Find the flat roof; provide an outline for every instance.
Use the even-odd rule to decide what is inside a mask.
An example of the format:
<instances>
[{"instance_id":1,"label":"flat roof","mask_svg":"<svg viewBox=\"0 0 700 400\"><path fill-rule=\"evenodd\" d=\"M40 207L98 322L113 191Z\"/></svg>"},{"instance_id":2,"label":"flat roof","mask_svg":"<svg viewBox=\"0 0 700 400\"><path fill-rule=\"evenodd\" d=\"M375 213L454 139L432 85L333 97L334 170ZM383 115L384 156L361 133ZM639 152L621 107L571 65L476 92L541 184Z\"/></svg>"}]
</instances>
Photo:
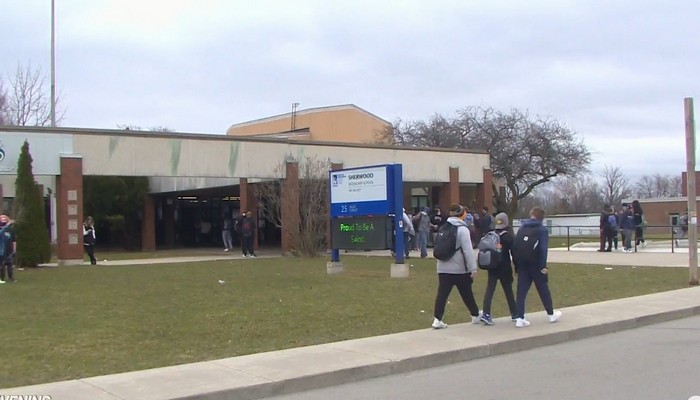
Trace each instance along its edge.
<instances>
[{"instance_id":1,"label":"flat roof","mask_svg":"<svg viewBox=\"0 0 700 400\"><path fill-rule=\"evenodd\" d=\"M117 135L125 137L143 137L169 139L176 138L182 139L215 140L219 141L224 140L233 142L282 143L300 144L299 140L290 140L283 138L252 136L235 136L223 134L186 133L176 132L136 131L132 130L55 127L0 126L0 131L44 133L87 135L101 135L110 136ZM487 151L475 149L440 148L374 144L360 143L351 143L316 141L304 141L303 146L316 146L346 148L387 149L396 149L414 151L428 151L471 154L488 154ZM275 135L284 134L280 132Z\"/></svg>"}]
</instances>

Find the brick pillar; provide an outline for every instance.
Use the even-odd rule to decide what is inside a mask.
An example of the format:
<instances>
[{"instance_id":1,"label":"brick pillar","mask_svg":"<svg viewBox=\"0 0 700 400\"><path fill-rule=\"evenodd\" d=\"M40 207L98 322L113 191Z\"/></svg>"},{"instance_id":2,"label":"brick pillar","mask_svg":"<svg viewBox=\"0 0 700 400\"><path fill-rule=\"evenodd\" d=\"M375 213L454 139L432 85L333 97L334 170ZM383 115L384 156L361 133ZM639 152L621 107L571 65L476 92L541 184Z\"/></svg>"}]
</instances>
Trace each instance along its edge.
<instances>
[{"instance_id":1,"label":"brick pillar","mask_svg":"<svg viewBox=\"0 0 700 400\"><path fill-rule=\"evenodd\" d=\"M164 238L165 245L167 248L171 248L175 247L175 206L177 198L175 197L167 197L163 209Z\"/></svg>"},{"instance_id":2,"label":"brick pillar","mask_svg":"<svg viewBox=\"0 0 700 400\"><path fill-rule=\"evenodd\" d=\"M404 182L402 197L402 203L407 212L412 212L411 206L412 202L411 201L412 197L411 193L412 189L410 185L408 185Z\"/></svg>"},{"instance_id":3,"label":"brick pillar","mask_svg":"<svg viewBox=\"0 0 700 400\"><path fill-rule=\"evenodd\" d=\"M156 251L155 212L155 205L154 196L150 195L146 195L144 202L142 216L142 229L141 233L142 237L142 251Z\"/></svg>"},{"instance_id":4,"label":"brick pillar","mask_svg":"<svg viewBox=\"0 0 700 400\"><path fill-rule=\"evenodd\" d=\"M258 224L257 199L255 195L254 184L248 182L247 178L240 178L239 181L240 189L239 187L240 197L240 210L241 214L245 213L249 211L252 213L252 219ZM253 245L255 250L259 248L258 229L255 228Z\"/></svg>"},{"instance_id":5,"label":"brick pillar","mask_svg":"<svg viewBox=\"0 0 700 400\"><path fill-rule=\"evenodd\" d=\"M328 199L328 210L327 217L328 223L326 231L326 248L331 249L331 222L330 224L331 216L331 211L330 192L329 188ZM331 171L343 170L343 163L331 163Z\"/></svg>"},{"instance_id":6,"label":"brick pillar","mask_svg":"<svg viewBox=\"0 0 700 400\"><path fill-rule=\"evenodd\" d=\"M444 184L440 187L439 204L443 210L448 212L452 204L460 204L459 181L459 167L450 167L449 172L449 176L450 182Z\"/></svg>"},{"instance_id":7,"label":"brick pillar","mask_svg":"<svg viewBox=\"0 0 700 400\"><path fill-rule=\"evenodd\" d=\"M292 240L293 236L298 235L299 231L300 218L299 211L299 170L297 162L286 162L286 177L282 186L281 200L282 208L281 212L282 226L282 252L286 255L292 248Z\"/></svg>"},{"instance_id":8,"label":"brick pillar","mask_svg":"<svg viewBox=\"0 0 700 400\"><path fill-rule=\"evenodd\" d=\"M483 171L483 183L477 185L477 193L476 198L478 210L485 206L491 211L489 212L499 211L493 209L493 196L492 175L492 171L486 167Z\"/></svg>"},{"instance_id":9,"label":"brick pillar","mask_svg":"<svg viewBox=\"0 0 700 400\"><path fill-rule=\"evenodd\" d=\"M82 157L74 155L63 155L60 161L61 175L56 178L57 186L56 194L57 202L57 256L59 265L83 264L83 237L82 233L83 211L83 188Z\"/></svg>"}]
</instances>

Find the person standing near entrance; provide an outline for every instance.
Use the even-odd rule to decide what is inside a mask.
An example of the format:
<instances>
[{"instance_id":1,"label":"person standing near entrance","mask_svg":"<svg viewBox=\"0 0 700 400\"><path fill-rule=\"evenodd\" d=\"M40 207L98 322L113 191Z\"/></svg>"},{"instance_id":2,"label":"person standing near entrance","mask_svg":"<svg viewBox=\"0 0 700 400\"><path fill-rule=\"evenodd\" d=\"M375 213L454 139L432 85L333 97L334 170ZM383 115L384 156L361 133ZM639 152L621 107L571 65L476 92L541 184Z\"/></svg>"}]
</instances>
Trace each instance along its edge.
<instances>
[{"instance_id":1,"label":"person standing near entrance","mask_svg":"<svg viewBox=\"0 0 700 400\"><path fill-rule=\"evenodd\" d=\"M225 215L222 228L222 238L225 249L223 251L227 252L233 249L233 245L232 232L233 226L232 219L227 215Z\"/></svg>"},{"instance_id":2,"label":"person standing near entrance","mask_svg":"<svg viewBox=\"0 0 700 400\"><path fill-rule=\"evenodd\" d=\"M242 244L242 252L244 257L250 257L254 258L258 256L254 253L254 247L253 242L256 229L256 224L252 217L252 212L248 211L243 219L240 224L241 228Z\"/></svg>"},{"instance_id":3,"label":"person standing near entrance","mask_svg":"<svg viewBox=\"0 0 700 400\"><path fill-rule=\"evenodd\" d=\"M562 315L561 311L553 309L553 303L548 284L547 254L548 250L548 229L542 224L546 213L543 209L535 207L530 212L530 220L524 221L519 229L513 244L513 259L518 276L517 295L516 305L517 309L516 322L516 328L528 327L531 323L525 319L525 303L527 294L533 282L534 283L547 314L550 323L556 322Z\"/></svg>"},{"instance_id":4,"label":"person standing near entrance","mask_svg":"<svg viewBox=\"0 0 700 400\"><path fill-rule=\"evenodd\" d=\"M97 263L94 253L94 245L96 241L96 237L93 218L89 216L84 220L83 231L83 243L85 250L89 256L91 265L96 265Z\"/></svg>"},{"instance_id":5,"label":"person standing near entrance","mask_svg":"<svg viewBox=\"0 0 700 400\"><path fill-rule=\"evenodd\" d=\"M428 214L429 208L425 207L418 215L417 227L418 240L418 244L421 258L426 258L428 253L427 254L428 241L431 229L435 226L431 224L430 217Z\"/></svg>"},{"instance_id":6,"label":"person standing near entrance","mask_svg":"<svg viewBox=\"0 0 700 400\"><path fill-rule=\"evenodd\" d=\"M415 231L412 220L406 212L405 208L403 208L403 214L402 219L403 223L404 245L404 254L406 259L409 259L410 252L412 245L412 239L415 235Z\"/></svg>"},{"instance_id":7,"label":"person standing near entrance","mask_svg":"<svg viewBox=\"0 0 700 400\"><path fill-rule=\"evenodd\" d=\"M12 222L7 215L0 215L0 283L4 283L7 275L7 282L15 282L14 275L14 257L16 253L16 234L12 226Z\"/></svg>"}]
</instances>

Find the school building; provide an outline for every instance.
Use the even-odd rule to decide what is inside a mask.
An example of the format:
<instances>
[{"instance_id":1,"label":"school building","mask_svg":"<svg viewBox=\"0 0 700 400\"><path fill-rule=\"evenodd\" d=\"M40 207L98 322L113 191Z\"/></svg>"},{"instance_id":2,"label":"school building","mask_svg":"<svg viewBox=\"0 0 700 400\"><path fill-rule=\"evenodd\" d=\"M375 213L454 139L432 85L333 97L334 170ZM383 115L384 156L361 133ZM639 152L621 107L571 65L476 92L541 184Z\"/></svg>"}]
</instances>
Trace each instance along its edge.
<instances>
[{"instance_id":1,"label":"school building","mask_svg":"<svg viewBox=\"0 0 700 400\"><path fill-rule=\"evenodd\" d=\"M399 163L403 165L404 183L404 203L407 208L414 206L439 206L446 210L451 203L492 204L492 176L489 167L489 156L485 152L468 150L400 147L368 143L389 123L353 105L307 110L234 125L223 135L170 133L91 129L22 127L0 127L0 199L0 207L7 210L12 204L18 156L24 140L28 141L33 161L33 172L44 193L52 239L55 243L59 263L82 263L83 176L137 176L149 178L149 194L144 202L139 223L143 251L191 245L198 233L206 236L202 246L217 246L223 216L251 210L264 229L256 233L256 242L278 246L284 252L289 251L290 233L265 223L259 210L266 206L255 197L255 185L263 181L276 180L280 182L283 201L298 202L299 163L307 157L325 160L335 169ZM293 213L282 213L282 225L298 226L299 216ZM300 128L309 132L298 136ZM298 127L292 131L292 118Z\"/></svg>"}]
</instances>

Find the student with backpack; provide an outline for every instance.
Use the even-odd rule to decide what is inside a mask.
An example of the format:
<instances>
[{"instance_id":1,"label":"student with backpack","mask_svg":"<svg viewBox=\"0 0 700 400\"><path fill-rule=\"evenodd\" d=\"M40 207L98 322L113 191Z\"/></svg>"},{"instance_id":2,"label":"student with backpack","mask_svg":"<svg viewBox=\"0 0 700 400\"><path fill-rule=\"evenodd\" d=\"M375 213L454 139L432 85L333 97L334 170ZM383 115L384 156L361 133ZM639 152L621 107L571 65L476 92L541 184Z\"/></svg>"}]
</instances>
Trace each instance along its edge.
<instances>
[{"instance_id":1,"label":"student with backpack","mask_svg":"<svg viewBox=\"0 0 700 400\"><path fill-rule=\"evenodd\" d=\"M483 250L495 255L492 260L490 256L488 262L481 262L483 258L479 257L479 267L488 271L488 280L484 296L483 305L483 312L481 316L481 322L487 325L494 325L491 315L491 303L499 280L503 289L512 319L515 320L517 312L515 298L512 286L513 280L513 272L511 262L511 254L513 243L513 236L508 230L508 215L502 212L496 215L495 220L495 231L491 232L481 240L479 247L479 256L481 256ZM496 238L495 244L490 240L487 239L491 236ZM480 245L484 242L484 246Z\"/></svg>"},{"instance_id":2,"label":"student with backpack","mask_svg":"<svg viewBox=\"0 0 700 400\"><path fill-rule=\"evenodd\" d=\"M518 274L517 296L516 303L517 312L516 317L516 327L520 328L529 326L530 322L525 319L525 303L527 294L533 282L534 283L547 314L550 323L556 322L562 315L561 311L553 309L553 303L548 284L547 254L548 248L548 229L542 224L546 213L540 208L533 208L530 212L530 219L522 223L514 240L512 254L515 267Z\"/></svg>"},{"instance_id":3,"label":"student with backpack","mask_svg":"<svg viewBox=\"0 0 700 400\"><path fill-rule=\"evenodd\" d=\"M452 288L456 286L463 301L472 316L472 323L480 324L479 310L472 291L472 284L477 275L477 265L472 248L470 234L464 221L467 213L466 209L460 205L455 204L450 207L450 216L445 224L439 229L434 248L434 255L437 260L438 288L435 302L433 328L438 329L447 328L448 325L443 322L445 307Z\"/></svg>"}]
</instances>

